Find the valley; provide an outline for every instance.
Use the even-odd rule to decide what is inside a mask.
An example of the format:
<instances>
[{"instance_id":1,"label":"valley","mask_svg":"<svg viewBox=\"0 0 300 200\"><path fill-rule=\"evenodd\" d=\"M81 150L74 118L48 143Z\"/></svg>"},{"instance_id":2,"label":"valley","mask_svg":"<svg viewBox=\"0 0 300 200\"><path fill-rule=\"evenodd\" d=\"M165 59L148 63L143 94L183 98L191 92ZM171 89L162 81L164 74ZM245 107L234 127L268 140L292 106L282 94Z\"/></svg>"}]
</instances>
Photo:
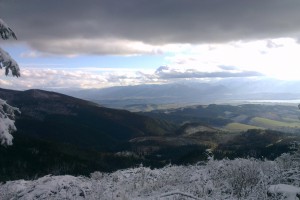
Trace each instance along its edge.
<instances>
[{"instance_id":1,"label":"valley","mask_svg":"<svg viewBox=\"0 0 300 200\"><path fill-rule=\"evenodd\" d=\"M215 104L190 106L177 108L160 109L147 112L130 112L125 110L109 108L84 100L57 93L40 90L16 91L0 89L0 98L6 99L9 104L20 108L21 114L17 116L16 121L17 131L14 135L14 145L10 147L0 147L0 167L4 173L0 177L1 181L20 179L30 179L40 177L48 174L59 175L67 174L78 175L86 175L95 171L111 172L120 169L137 166L141 163L152 168L159 168L171 163L181 165L191 164L207 160L208 156L214 155L217 159L242 157L246 158L250 156L260 159L274 159L285 152L289 152L291 143L295 141L300 141L299 129L300 125L298 108L293 106L249 104L239 105L219 105Z\"/></svg>"}]
</instances>

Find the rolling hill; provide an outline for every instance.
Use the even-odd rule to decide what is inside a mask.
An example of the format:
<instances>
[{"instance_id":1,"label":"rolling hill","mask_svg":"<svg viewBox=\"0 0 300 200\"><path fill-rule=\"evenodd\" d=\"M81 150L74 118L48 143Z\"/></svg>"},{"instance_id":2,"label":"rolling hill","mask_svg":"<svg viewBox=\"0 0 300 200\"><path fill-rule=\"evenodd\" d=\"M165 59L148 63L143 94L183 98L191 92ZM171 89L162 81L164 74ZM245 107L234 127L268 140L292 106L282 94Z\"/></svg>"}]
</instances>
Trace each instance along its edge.
<instances>
[{"instance_id":1,"label":"rolling hill","mask_svg":"<svg viewBox=\"0 0 300 200\"><path fill-rule=\"evenodd\" d=\"M109 109L90 102L65 95L57 93L38 90L16 91L0 89L0 98L5 99L11 105L20 108L21 114L17 116L16 121L17 131L14 135L13 146L6 147L0 146L0 181L19 179L30 179L50 174L60 174L87 175L92 172L97 170L104 171L111 171L134 166L142 162L141 158L118 155L117 152L131 149L129 140L139 137L162 136L169 135L173 132L174 126L164 121L153 119L149 117L123 110Z\"/></svg>"},{"instance_id":2,"label":"rolling hill","mask_svg":"<svg viewBox=\"0 0 300 200\"><path fill-rule=\"evenodd\" d=\"M102 150L111 150L115 148L120 144L136 137L147 136L158 136L170 134L173 127L164 121L153 119L149 117L129 112L130 111L111 109L102 107L94 103L57 93L38 90L15 91L0 89L0 98L5 99L11 105L19 108L22 114L17 117L16 122L18 129L17 134L21 134L33 136L37 138L45 139L57 142L70 144L86 148Z\"/></svg>"},{"instance_id":3,"label":"rolling hill","mask_svg":"<svg viewBox=\"0 0 300 200\"><path fill-rule=\"evenodd\" d=\"M300 129L300 119L299 121L300 112L296 106L275 105L253 104L246 104L234 106L232 105L223 105L211 104L209 105L204 105L190 106L181 108L158 110L147 112L139 112L145 115L159 119L163 119L177 124L194 123L203 123L210 126L227 131L246 131L249 129L269 129L294 133L299 133Z\"/></svg>"}]
</instances>

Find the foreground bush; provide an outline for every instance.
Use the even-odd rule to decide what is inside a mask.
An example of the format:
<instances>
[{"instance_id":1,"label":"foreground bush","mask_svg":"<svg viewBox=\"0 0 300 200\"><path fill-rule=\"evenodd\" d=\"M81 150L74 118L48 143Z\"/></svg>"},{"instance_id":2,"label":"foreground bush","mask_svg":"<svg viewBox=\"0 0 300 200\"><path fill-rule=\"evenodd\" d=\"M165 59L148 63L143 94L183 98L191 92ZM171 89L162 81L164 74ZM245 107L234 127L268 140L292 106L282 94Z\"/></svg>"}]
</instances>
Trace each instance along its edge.
<instances>
[{"instance_id":1,"label":"foreground bush","mask_svg":"<svg viewBox=\"0 0 300 200\"><path fill-rule=\"evenodd\" d=\"M104 199L131 199L174 199L178 198L189 199L204 199L208 200L223 199L293 199L298 191L300 170L299 172L298 152L292 155L286 154L281 156L274 161L250 159L238 159L232 160L224 159L219 161L211 158L207 163L200 163L195 165L185 166L167 166L161 169L152 169L142 166L124 170L120 170L113 173L107 173L95 172L91 174L90 178L86 177L62 176L47 176L31 181L26 181L22 180L6 182L0 186L0 199ZM284 194L284 188L294 188L295 194Z\"/></svg>"}]
</instances>

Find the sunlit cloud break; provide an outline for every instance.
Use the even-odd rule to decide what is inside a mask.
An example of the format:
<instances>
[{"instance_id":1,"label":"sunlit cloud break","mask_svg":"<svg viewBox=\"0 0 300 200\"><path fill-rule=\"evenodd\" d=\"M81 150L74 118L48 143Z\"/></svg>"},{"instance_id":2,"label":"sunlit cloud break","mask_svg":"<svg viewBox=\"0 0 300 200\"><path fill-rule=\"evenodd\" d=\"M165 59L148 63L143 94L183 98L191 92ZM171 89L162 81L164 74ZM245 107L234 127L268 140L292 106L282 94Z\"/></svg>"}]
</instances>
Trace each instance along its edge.
<instances>
[{"instance_id":1,"label":"sunlit cloud break","mask_svg":"<svg viewBox=\"0 0 300 200\"><path fill-rule=\"evenodd\" d=\"M180 52L166 57L170 66L180 69L195 69L202 72L208 72L212 73L220 70L220 66L229 66L234 69L246 72L256 72L264 75L270 77L289 80L294 79L299 79L298 70L300 63L299 55L300 49L300 45L296 39L290 38L278 38L276 39L269 39L253 41L238 41L226 43L202 44L198 45L194 45L184 48Z\"/></svg>"}]
</instances>

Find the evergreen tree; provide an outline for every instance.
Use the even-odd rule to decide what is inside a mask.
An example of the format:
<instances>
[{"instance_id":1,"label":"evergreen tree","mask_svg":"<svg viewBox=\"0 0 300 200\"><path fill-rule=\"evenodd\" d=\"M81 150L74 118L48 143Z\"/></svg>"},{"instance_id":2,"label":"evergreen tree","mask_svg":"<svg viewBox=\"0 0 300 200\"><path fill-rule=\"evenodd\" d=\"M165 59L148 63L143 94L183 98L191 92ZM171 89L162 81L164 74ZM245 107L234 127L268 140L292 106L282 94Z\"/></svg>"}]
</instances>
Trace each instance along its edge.
<instances>
[{"instance_id":1,"label":"evergreen tree","mask_svg":"<svg viewBox=\"0 0 300 200\"><path fill-rule=\"evenodd\" d=\"M11 134L12 132L16 131L16 128L14 124L15 111L19 112L20 111L16 108L11 106L4 101L5 100L0 99L0 144L5 146L8 145L12 145L12 141L13 137ZM20 77L20 70L18 65L16 61L5 51L1 48L0 49L0 69L4 68L5 70L5 75L9 75L11 71L12 76ZM17 39L16 35L15 34L9 26L1 19L0 20L0 34L1 38L5 40L11 38Z\"/></svg>"}]
</instances>

